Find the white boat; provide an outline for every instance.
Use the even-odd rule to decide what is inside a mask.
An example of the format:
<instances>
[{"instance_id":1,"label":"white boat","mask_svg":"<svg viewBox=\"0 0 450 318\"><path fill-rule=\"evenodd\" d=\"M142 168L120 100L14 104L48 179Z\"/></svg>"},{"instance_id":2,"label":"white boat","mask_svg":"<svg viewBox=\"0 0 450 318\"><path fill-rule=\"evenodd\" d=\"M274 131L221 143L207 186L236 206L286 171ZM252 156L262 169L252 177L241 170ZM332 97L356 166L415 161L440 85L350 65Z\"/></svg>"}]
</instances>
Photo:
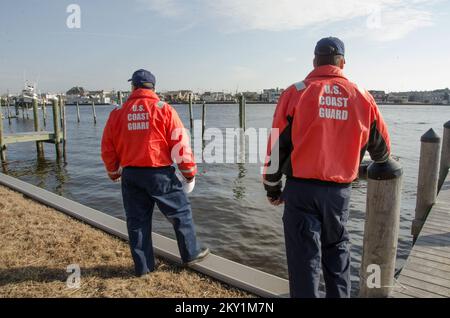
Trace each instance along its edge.
<instances>
[{"instance_id":1,"label":"white boat","mask_svg":"<svg viewBox=\"0 0 450 318\"><path fill-rule=\"evenodd\" d=\"M38 96L36 92L36 86L35 84L31 84L27 82L26 82L21 94L19 97L19 103L26 104L30 104L34 101L33 100L38 98Z\"/></svg>"}]
</instances>

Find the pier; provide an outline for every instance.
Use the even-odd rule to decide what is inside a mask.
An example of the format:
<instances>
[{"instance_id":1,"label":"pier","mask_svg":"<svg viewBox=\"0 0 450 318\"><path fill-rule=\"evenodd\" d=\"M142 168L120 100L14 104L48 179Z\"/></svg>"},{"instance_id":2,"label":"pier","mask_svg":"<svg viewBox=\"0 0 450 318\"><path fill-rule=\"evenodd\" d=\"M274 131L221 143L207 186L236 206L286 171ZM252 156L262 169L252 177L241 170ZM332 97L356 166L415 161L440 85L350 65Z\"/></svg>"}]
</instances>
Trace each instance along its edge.
<instances>
[{"instance_id":1,"label":"pier","mask_svg":"<svg viewBox=\"0 0 450 318\"><path fill-rule=\"evenodd\" d=\"M65 106L62 98L52 100L53 120L53 132L45 131L41 130L41 126L39 116L39 108L38 100L34 99L32 104L33 108L34 131L30 132L25 132L10 134L4 134L3 119L0 120L0 158L3 165L7 164L7 148L13 144L27 142L36 142L37 153L38 157L44 157L44 150L43 143L50 143L55 145L57 159L65 158L66 128ZM46 127L46 108L44 100L42 106L44 125ZM3 116L2 106L0 101L0 114ZM11 120L9 109L8 106L8 119Z\"/></svg>"},{"instance_id":2,"label":"pier","mask_svg":"<svg viewBox=\"0 0 450 318\"><path fill-rule=\"evenodd\" d=\"M435 298L450 297L450 174L445 181L437 200L427 218L409 257L406 264L402 270L397 282L393 297L409 298Z\"/></svg>"},{"instance_id":3,"label":"pier","mask_svg":"<svg viewBox=\"0 0 450 318\"><path fill-rule=\"evenodd\" d=\"M449 172L450 162L450 121L444 125L444 134L441 147L441 139L432 131L428 131L422 138L422 146L418 190L416 216L412 226L412 232L415 242L409 257L396 282L392 297L397 298L450 298L450 176Z\"/></svg>"}]
</instances>

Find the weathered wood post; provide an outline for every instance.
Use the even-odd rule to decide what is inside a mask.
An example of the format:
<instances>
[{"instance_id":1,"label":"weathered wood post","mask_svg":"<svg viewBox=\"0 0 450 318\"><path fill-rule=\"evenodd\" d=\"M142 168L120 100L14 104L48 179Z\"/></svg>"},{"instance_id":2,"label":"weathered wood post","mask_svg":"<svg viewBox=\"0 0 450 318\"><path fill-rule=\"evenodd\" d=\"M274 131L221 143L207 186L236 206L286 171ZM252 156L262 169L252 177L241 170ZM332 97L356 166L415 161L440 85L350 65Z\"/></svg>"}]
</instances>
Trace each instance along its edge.
<instances>
[{"instance_id":1,"label":"weathered wood post","mask_svg":"<svg viewBox=\"0 0 450 318\"><path fill-rule=\"evenodd\" d=\"M202 106L202 140L204 143L204 138L206 127L206 103L207 102L203 101Z\"/></svg>"},{"instance_id":2,"label":"weathered wood post","mask_svg":"<svg viewBox=\"0 0 450 318\"><path fill-rule=\"evenodd\" d=\"M436 201L438 190L438 182L440 153L440 138L432 128L421 137L421 146L418 181L417 192L417 198L415 214L415 218L412 224L412 234L415 242L425 222L429 212Z\"/></svg>"},{"instance_id":3,"label":"weathered wood post","mask_svg":"<svg viewBox=\"0 0 450 318\"><path fill-rule=\"evenodd\" d=\"M8 122L10 126L11 124L11 119L12 115L11 117L10 106L10 100L8 95L6 99L6 103L8 118Z\"/></svg>"},{"instance_id":4,"label":"weathered wood post","mask_svg":"<svg viewBox=\"0 0 450 318\"><path fill-rule=\"evenodd\" d=\"M33 101L33 112L34 128L36 132L39 132L40 130L39 115L38 109L39 103L37 98L34 98ZM44 149L43 144L41 141L37 141L36 144L37 153L38 157L43 157L44 155Z\"/></svg>"},{"instance_id":5,"label":"weathered wood post","mask_svg":"<svg viewBox=\"0 0 450 318\"><path fill-rule=\"evenodd\" d=\"M61 159L62 155L61 148L61 139L60 120L59 115L60 115L58 99L54 98L52 101L53 120L55 139L54 141L55 145L56 155L58 160Z\"/></svg>"},{"instance_id":6,"label":"weathered wood post","mask_svg":"<svg viewBox=\"0 0 450 318\"><path fill-rule=\"evenodd\" d=\"M47 127L46 123L47 119L47 99L45 98L43 98L42 106L42 110L43 124L45 128Z\"/></svg>"},{"instance_id":7,"label":"weathered wood post","mask_svg":"<svg viewBox=\"0 0 450 318\"><path fill-rule=\"evenodd\" d=\"M63 157L64 163L67 163L66 143L67 135L66 115L66 104L63 98L62 97L61 101L62 117L62 132L63 136L62 137Z\"/></svg>"},{"instance_id":8,"label":"weathered wood post","mask_svg":"<svg viewBox=\"0 0 450 318\"><path fill-rule=\"evenodd\" d=\"M450 167L450 121L448 121L448 122L444 124L444 129L441 154L440 165L439 180L438 189L440 190L442 187L449 171Z\"/></svg>"},{"instance_id":9,"label":"weathered wood post","mask_svg":"<svg viewBox=\"0 0 450 318\"><path fill-rule=\"evenodd\" d=\"M77 122L80 123L81 121L80 112L79 103L77 100L76 104L77 118Z\"/></svg>"},{"instance_id":10,"label":"weathered wood post","mask_svg":"<svg viewBox=\"0 0 450 318\"><path fill-rule=\"evenodd\" d=\"M188 100L189 106L188 104L189 110L189 114L190 126L190 130L193 131L194 125L193 107L193 94L191 93L190 92L188 96Z\"/></svg>"},{"instance_id":11,"label":"weathered wood post","mask_svg":"<svg viewBox=\"0 0 450 318\"><path fill-rule=\"evenodd\" d=\"M0 159L3 165L4 164L6 163L6 145L4 144L3 125L3 116L1 116L2 112L2 107L1 98L0 101Z\"/></svg>"},{"instance_id":12,"label":"weathered wood post","mask_svg":"<svg viewBox=\"0 0 450 318\"><path fill-rule=\"evenodd\" d=\"M94 124L97 124L97 119L95 106L95 102L93 100L92 105L92 110L94 122Z\"/></svg>"},{"instance_id":13,"label":"weathered wood post","mask_svg":"<svg viewBox=\"0 0 450 318\"><path fill-rule=\"evenodd\" d=\"M242 93L238 98L239 102L239 127L243 129L244 130L246 130L246 102L245 97Z\"/></svg>"},{"instance_id":14,"label":"weathered wood post","mask_svg":"<svg viewBox=\"0 0 450 318\"><path fill-rule=\"evenodd\" d=\"M64 105L63 96L61 95L59 95L59 109L60 115L59 113L60 119L61 130L63 127L64 116L63 111L63 103Z\"/></svg>"},{"instance_id":15,"label":"weathered wood post","mask_svg":"<svg viewBox=\"0 0 450 318\"><path fill-rule=\"evenodd\" d=\"M403 170L399 163L390 159L384 163L372 163L368 170L368 183L367 192L366 215L364 234L362 262L360 272L360 297L369 298L381 298L388 297L394 286L394 280L400 218L400 207Z\"/></svg>"},{"instance_id":16,"label":"weathered wood post","mask_svg":"<svg viewBox=\"0 0 450 318\"><path fill-rule=\"evenodd\" d=\"M19 110L19 106L16 98L15 103L14 107L15 105L15 110L16 118L18 118L20 113Z\"/></svg>"}]
</instances>

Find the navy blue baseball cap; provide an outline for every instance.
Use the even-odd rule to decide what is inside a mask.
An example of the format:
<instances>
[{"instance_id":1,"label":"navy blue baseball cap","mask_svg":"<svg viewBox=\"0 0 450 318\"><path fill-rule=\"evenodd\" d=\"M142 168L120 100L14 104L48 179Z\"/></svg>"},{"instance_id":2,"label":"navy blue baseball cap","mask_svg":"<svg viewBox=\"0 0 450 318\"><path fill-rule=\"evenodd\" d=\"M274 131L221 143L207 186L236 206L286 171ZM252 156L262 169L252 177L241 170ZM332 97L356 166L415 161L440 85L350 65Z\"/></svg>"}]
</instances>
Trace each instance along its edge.
<instances>
[{"instance_id":1,"label":"navy blue baseball cap","mask_svg":"<svg viewBox=\"0 0 450 318\"><path fill-rule=\"evenodd\" d=\"M345 56L345 46L343 42L339 39L335 37L328 37L320 40L317 44L315 50L315 55L321 56L340 55Z\"/></svg>"},{"instance_id":2,"label":"navy blue baseball cap","mask_svg":"<svg viewBox=\"0 0 450 318\"><path fill-rule=\"evenodd\" d=\"M137 87L143 87L154 88L154 87L156 83L156 79L154 75L150 72L146 70L142 69L141 69L133 73L131 80L130 78L128 82L132 82L133 85Z\"/></svg>"}]
</instances>

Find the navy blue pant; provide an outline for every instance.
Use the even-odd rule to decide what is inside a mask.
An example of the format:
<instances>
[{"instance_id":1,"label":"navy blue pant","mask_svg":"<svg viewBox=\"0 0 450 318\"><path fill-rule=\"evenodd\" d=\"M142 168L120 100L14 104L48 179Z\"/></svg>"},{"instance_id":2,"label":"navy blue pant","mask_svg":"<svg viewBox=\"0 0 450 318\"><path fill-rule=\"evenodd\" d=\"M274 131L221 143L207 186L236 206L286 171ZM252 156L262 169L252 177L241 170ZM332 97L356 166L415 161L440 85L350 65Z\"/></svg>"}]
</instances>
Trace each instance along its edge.
<instances>
[{"instance_id":1,"label":"navy blue pant","mask_svg":"<svg viewBox=\"0 0 450 318\"><path fill-rule=\"evenodd\" d=\"M349 206L351 187L296 179L288 179L282 196L285 201L285 209L283 218L291 297L296 298L319 298L320 273L322 268L325 282L327 298L345 298L350 297L351 284L350 279L350 263L349 236L346 228L349 212Z\"/></svg>"},{"instance_id":2,"label":"navy blue pant","mask_svg":"<svg viewBox=\"0 0 450 318\"><path fill-rule=\"evenodd\" d=\"M124 206L126 214L130 248L134 262L136 275L141 276L154 271L155 265L152 241L152 216L155 204L172 224L174 228L182 261L188 262L194 259L200 251L196 237L190 202L183 191L181 183L176 176L174 167L156 169L152 168L129 168L123 168L122 179L122 193Z\"/></svg>"}]
</instances>

